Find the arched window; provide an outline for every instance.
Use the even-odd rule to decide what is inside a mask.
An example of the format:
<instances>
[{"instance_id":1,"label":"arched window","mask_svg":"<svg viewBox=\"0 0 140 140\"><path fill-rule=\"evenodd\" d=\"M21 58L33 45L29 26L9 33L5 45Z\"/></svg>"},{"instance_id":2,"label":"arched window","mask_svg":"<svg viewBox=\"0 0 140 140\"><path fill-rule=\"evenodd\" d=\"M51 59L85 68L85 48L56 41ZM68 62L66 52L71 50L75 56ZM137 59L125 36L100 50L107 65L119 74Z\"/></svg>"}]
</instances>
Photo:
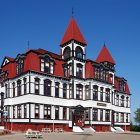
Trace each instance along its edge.
<instances>
[{"instance_id":1,"label":"arched window","mask_svg":"<svg viewBox=\"0 0 140 140\"><path fill-rule=\"evenodd\" d=\"M67 98L67 84L65 82L63 85L63 98Z\"/></svg>"},{"instance_id":2,"label":"arched window","mask_svg":"<svg viewBox=\"0 0 140 140\"><path fill-rule=\"evenodd\" d=\"M45 80L44 81L44 95L47 96L51 96L51 81L47 79Z\"/></svg>"},{"instance_id":3,"label":"arched window","mask_svg":"<svg viewBox=\"0 0 140 140\"><path fill-rule=\"evenodd\" d=\"M101 87L100 90L100 101L103 101L103 87Z\"/></svg>"},{"instance_id":4,"label":"arched window","mask_svg":"<svg viewBox=\"0 0 140 140\"><path fill-rule=\"evenodd\" d=\"M83 50L78 46L77 48L76 46L75 53L77 58L83 59Z\"/></svg>"},{"instance_id":5,"label":"arched window","mask_svg":"<svg viewBox=\"0 0 140 140\"><path fill-rule=\"evenodd\" d=\"M93 87L93 100L96 100L97 102L98 98L98 87L99 86L95 85Z\"/></svg>"},{"instance_id":6,"label":"arched window","mask_svg":"<svg viewBox=\"0 0 140 140\"><path fill-rule=\"evenodd\" d=\"M37 94L39 94L40 83L40 79L36 77L35 80L35 84L34 82L35 86L35 94L39 95Z\"/></svg>"},{"instance_id":7,"label":"arched window","mask_svg":"<svg viewBox=\"0 0 140 140\"><path fill-rule=\"evenodd\" d=\"M129 107L129 97L126 97L126 107Z\"/></svg>"},{"instance_id":8,"label":"arched window","mask_svg":"<svg viewBox=\"0 0 140 140\"><path fill-rule=\"evenodd\" d=\"M70 52L71 53L70 47L66 47L64 50L63 55L65 60L69 58L71 56Z\"/></svg>"},{"instance_id":9,"label":"arched window","mask_svg":"<svg viewBox=\"0 0 140 140\"><path fill-rule=\"evenodd\" d=\"M124 107L124 95L122 95L121 98L121 107Z\"/></svg>"}]
</instances>

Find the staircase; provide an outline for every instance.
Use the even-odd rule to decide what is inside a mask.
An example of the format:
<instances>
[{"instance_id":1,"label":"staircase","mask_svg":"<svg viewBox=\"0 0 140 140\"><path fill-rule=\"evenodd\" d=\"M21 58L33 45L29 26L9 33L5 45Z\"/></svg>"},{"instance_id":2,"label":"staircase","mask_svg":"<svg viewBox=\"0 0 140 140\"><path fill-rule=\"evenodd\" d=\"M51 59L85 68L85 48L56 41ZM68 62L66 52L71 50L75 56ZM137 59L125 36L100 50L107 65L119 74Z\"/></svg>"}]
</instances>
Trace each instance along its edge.
<instances>
[{"instance_id":1,"label":"staircase","mask_svg":"<svg viewBox=\"0 0 140 140\"><path fill-rule=\"evenodd\" d=\"M124 130L120 127L114 127L117 133L118 132L124 132Z\"/></svg>"},{"instance_id":2,"label":"staircase","mask_svg":"<svg viewBox=\"0 0 140 140\"><path fill-rule=\"evenodd\" d=\"M81 127L77 126L73 126L73 132L81 133L85 132L84 131Z\"/></svg>"},{"instance_id":3,"label":"staircase","mask_svg":"<svg viewBox=\"0 0 140 140\"><path fill-rule=\"evenodd\" d=\"M111 128L111 132L116 132L116 128L115 130L112 126Z\"/></svg>"},{"instance_id":4,"label":"staircase","mask_svg":"<svg viewBox=\"0 0 140 140\"><path fill-rule=\"evenodd\" d=\"M92 134L96 132L92 127L88 127L90 128L83 128L84 132L84 133L88 134Z\"/></svg>"}]
</instances>

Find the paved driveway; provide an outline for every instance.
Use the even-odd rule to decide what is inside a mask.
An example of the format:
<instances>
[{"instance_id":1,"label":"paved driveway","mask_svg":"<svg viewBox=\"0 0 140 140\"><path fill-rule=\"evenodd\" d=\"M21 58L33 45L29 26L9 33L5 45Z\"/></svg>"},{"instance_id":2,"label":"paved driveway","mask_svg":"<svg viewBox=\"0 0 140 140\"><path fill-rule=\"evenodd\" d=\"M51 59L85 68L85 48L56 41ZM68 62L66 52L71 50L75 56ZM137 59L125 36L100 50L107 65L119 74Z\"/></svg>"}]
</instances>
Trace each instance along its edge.
<instances>
[{"instance_id":1,"label":"paved driveway","mask_svg":"<svg viewBox=\"0 0 140 140\"><path fill-rule=\"evenodd\" d=\"M43 139L41 140L140 140L140 133L124 133L120 134L112 133L94 133L93 135L87 134L81 134L69 133L57 134L53 133L51 134L43 134ZM14 134L5 136L0 136L0 140L23 140L27 139L25 138L23 133L18 133ZM32 140L36 140L36 138L32 138Z\"/></svg>"}]
</instances>

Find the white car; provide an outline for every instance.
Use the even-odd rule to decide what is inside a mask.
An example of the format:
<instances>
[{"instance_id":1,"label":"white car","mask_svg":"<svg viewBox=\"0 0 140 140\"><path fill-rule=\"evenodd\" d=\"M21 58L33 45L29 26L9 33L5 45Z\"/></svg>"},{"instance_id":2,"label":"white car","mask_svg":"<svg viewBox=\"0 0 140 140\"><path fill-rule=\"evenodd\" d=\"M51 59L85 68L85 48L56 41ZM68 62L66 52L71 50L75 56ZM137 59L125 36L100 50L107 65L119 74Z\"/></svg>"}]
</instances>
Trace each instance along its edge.
<instances>
[{"instance_id":1,"label":"white car","mask_svg":"<svg viewBox=\"0 0 140 140\"><path fill-rule=\"evenodd\" d=\"M38 131L27 131L25 135L26 138L42 138L42 134Z\"/></svg>"}]
</instances>

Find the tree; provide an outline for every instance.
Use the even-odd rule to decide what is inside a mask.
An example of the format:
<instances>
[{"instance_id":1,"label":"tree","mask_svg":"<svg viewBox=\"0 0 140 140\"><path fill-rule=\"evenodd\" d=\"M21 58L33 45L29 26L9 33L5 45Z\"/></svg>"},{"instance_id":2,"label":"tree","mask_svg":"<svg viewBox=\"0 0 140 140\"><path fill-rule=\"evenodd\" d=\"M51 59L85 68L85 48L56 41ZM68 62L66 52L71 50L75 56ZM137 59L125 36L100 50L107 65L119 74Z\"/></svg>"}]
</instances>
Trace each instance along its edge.
<instances>
[{"instance_id":1,"label":"tree","mask_svg":"<svg viewBox=\"0 0 140 140\"><path fill-rule=\"evenodd\" d=\"M140 108L136 108L138 109L134 112L135 114L135 118L134 118L136 123L138 123L140 127Z\"/></svg>"}]
</instances>

